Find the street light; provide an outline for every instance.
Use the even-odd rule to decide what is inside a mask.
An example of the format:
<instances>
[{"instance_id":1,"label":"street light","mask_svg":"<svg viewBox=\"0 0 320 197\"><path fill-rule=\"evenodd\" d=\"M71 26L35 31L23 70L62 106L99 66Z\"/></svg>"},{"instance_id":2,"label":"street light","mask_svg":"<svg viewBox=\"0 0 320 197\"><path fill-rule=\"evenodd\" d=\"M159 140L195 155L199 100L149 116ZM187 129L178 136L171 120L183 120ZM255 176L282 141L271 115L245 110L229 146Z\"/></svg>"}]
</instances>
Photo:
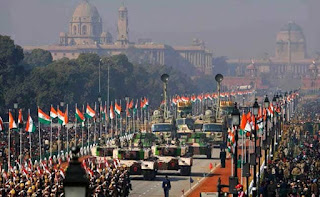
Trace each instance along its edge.
<instances>
[{"instance_id":1,"label":"street light","mask_svg":"<svg viewBox=\"0 0 320 197\"><path fill-rule=\"evenodd\" d=\"M98 100L99 104L99 131L100 129L99 133L99 137L100 135L99 139L103 138L102 137L102 122L101 124L102 120L102 115L101 117L102 110L101 112L102 105L101 101L102 101L100 90L99 88ZM101 140L98 141L101 143Z\"/></svg>"},{"instance_id":2,"label":"street light","mask_svg":"<svg viewBox=\"0 0 320 197\"><path fill-rule=\"evenodd\" d=\"M69 166L66 171L66 177L63 183L64 187L65 196L68 197L86 197L90 195L89 186L89 180L87 179L85 170L82 168L81 164L78 159L78 154L81 148L77 147L72 147L72 159L69 164Z\"/></svg>"},{"instance_id":3,"label":"street light","mask_svg":"<svg viewBox=\"0 0 320 197\"><path fill-rule=\"evenodd\" d=\"M257 152L257 136L256 123L256 119L258 115L259 111L259 105L256 97L253 107L254 123L254 151L255 149L254 159L255 163L254 164L254 171L253 175L254 175L253 181L254 179L252 191L252 196L255 197L257 196L257 180L256 176L257 168L256 162Z\"/></svg>"},{"instance_id":4,"label":"street light","mask_svg":"<svg viewBox=\"0 0 320 197\"><path fill-rule=\"evenodd\" d=\"M223 79L223 75L221 74L217 74L215 77L215 79L217 83L218 98L216 112L216 120L217 120L219 116L220 102L220 86Z\"/></svg>"},{"instance_id":5,"label":"street light","mask_svg":"<svg viewBox=\"0 0 320 197\"><path fill-rule=\"evenodd\" d=\"M164 101L164 119L167 118L167 86L169 78L169 75L167 74L163 74L162 76L161 74L161 79L163 83L163 93L164 99L163 97Z\"/></svg>"},{"instance_id":6,"label":"street light","mask_svg":"<svg viewBox=\"0 0 320 197\"><path fill-rule=\"evenodd\" d=\"M59 153L57 154L60 154L62 148L62 151L64 149L63 138L63 134L64 130L61 129L61 139L60 141L60 136L58 133L58 137L59 145L61 145L57 147L60 147ZM60 108L62 109L60 109L63 113L63 108L65 103L63 102L65 101L61 101L60 104ZM63 128L62 125L61 128Z\"/></svg>"},{"instance_id":7,"label":"street light","mask_svg":"<svg viewBox=\"0 0 320 197\"><path fill-rule=\"evenodd\" d=\"M237 149L238 133L238 128L240 124L240 113L238 107L237 109L237 104L235 101L235 105L231 115L232 115L232 125L236 127L235 132L235 143L234 160L234 177L237 177L237 157L238 157L237 153Z\"/></svg>"},{"instance_id":8,"label":"street light","mask_svg":"<svg viewBox=\"0 0 320 197\"><path fill-rule=\"evenodd\" d=\"M17 132L14 132L15 147L15 151L16 155L15 153L16 156L18 152L18 145L17 140L18 142L18 137ZM15 120L17 120L17 115L18 111L17 113L18 106L18 102L16 100L13 105L15 112ZM17 125L19 129L19 127L22 125Z\"/></svg>"}]
</instances>

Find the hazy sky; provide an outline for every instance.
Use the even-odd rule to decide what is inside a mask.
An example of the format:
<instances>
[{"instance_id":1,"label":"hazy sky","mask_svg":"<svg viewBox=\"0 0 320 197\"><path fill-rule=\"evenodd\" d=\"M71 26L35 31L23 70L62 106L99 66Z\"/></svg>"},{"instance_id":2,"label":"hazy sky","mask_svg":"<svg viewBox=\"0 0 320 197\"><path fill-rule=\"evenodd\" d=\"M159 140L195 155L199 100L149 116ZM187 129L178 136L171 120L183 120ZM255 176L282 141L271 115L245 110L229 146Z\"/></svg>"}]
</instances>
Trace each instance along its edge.
<instances>
[{"instance_id":1,"label":"hazy sky","mask_svg":"<svg viewBox=\"0 0 320 197\"><path fill-rule=\"evenodd\" d=\"M129 22L130 40L135 41L139 38L151 38L155 41L172 45L189 45L193 38L199 38L204 40L208 48L212 50L215 56L225 55L231 58L236 57L260 57L266 52L273 55L274 51L276 34L282 26L290 20L294 21L302 27L307 40L308 53L312 55L315 51L320 50L320 11L320 0L126 0L125 3L129 11ZM0 0L0 34L11 35L19 45L36 45L53 44L58 42L60 32L67 32L70 19L76 6L82 0ZM98 8L103 21L104 30L112 33L115 39L117 10L123 0L88 0Z\"/></svg>"}]
</instances>

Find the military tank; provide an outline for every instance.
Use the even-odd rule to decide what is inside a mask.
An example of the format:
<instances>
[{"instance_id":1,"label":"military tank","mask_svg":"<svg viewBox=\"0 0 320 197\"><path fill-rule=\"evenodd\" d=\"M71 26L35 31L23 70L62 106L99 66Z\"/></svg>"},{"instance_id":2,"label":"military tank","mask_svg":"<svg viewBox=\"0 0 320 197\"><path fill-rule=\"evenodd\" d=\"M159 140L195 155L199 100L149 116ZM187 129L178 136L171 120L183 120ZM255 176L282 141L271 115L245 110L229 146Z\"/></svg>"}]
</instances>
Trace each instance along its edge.
<instances>
[{"instance_id":1,"label":"military tank","mask_svg":"<svg viewBox=\"0 0 320 197\"><path fill-rule=\"evenodd\" d=\"M121 142L117 140L115 145L107 146L99 147L101 146L93 147L91 150L93 156L97 157L97 162L107 161L112 163L115 160L117 160L120 166L126 167L131 175L143 175L144 180L151 180L155 179L157 171L157 164L155 160L152 156L152 152L150 148L147 149L143 147L143 143L139 142L137 147L129 147L130 142L125 139Z\"/></svg>"},{"instance_id":2,"label":"military tank","mask_svg":"<svg viewBox=\"0 0 320 197\"><path fill-rule=\"evenodd\" d=\"M152 151L154 156L156 159L158 170L176 170L176 171L180 170L180 174L183 176L189 176L191 173L191 168L193 164L193 160L191 156L188 153L188 147L186 146L181 146L177 140L175 145L171 145L173 144L166 144L156 145L152 147Z\"/></svg>"}]
</instances>

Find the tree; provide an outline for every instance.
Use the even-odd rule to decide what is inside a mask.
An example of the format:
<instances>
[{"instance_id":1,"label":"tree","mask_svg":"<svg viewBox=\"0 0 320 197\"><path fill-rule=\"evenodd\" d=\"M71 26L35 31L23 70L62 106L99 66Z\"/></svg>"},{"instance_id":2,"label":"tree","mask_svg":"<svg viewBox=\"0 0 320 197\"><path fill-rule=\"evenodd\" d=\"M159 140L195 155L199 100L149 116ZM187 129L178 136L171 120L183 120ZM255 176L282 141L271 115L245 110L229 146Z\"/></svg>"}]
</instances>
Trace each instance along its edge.
<instances>
[{"instance_id":1,"label":"tree","mask_svg":"<svg viewBox=\"0 0 320 197\"><path fill-rule=\"evenodd\" d=\"M30 53L26 53L24 59L24 63L26 64L26 68L28 69L32 69L33 67L46 66L50 64L53 60L52 56L50 52L42 49L35 49Z\"/></svg>"},{"instance_id":2,"label":"tree","mask_svg":"<svg viewBox=\"0 0 320 197\"><path fill-rule=\"evenodd\" d=\"M8 36L4 36L0 35L0 71L3 69L7 68L10 65L18 65L20 62L24 57L23 51L21 47L17 45L15 45L13 40Z\"/></svg>"}]
</instances>

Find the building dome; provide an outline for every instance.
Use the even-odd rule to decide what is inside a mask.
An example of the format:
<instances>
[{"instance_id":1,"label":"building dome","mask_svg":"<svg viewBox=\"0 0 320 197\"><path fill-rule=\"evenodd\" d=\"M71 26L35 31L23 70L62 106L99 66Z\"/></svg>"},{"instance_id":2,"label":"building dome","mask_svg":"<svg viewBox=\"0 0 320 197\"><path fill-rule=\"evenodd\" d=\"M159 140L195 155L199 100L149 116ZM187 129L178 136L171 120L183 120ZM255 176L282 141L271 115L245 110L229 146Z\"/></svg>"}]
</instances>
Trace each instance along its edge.
<instances>
[{"instance_id":1,"label":"building dome","mask_svg":"<svg viewBox=\"0 0 320 197\"><path fill-rule=\"evenodd\" d=\"M306 43L304 34L302 28L294 22L290 21L288 23L281 28L277 35L276 40L276 57L277 59L281 59L285 61L298 60L305 59L307 55L306 54Z\"/></svg>"},{"instance_id":2,"label":"building dome","mask_svg":"<svg viewBox=\"0 0 320 197\"><path fill-rule=\"evenodd\" d=\"M291 43L292 42L298 42L302 43L305 42L305 39L302 28L294 22L290 21L290 22L282 27L280 31L277 35L277 42L288 42L290 36Z\"/></svg>"},{"instance_id":3,"label":"building dome","mask_svg":"<svg viewBox=\"0 0 320 197\"><path fill-rule=\"evenodd\" d=\"M294 22L293 21L289 21L287 25L286 23L281 29L281 31L301 31L302 33L302 28Z\"/></svg>"},{"instance_id":4,"label":"building dome","mask_svg":"<svg viewBox=\"0 0 320 197\"><path fill-rule=\"evenodd\" d=\"M84 0L77 6L73 14L73 19L76 20L80 18L83 19L88 19L95 20L100 19L100 16L96 7L91 4L86 0Z\"/></svg>"}]
</instances>

